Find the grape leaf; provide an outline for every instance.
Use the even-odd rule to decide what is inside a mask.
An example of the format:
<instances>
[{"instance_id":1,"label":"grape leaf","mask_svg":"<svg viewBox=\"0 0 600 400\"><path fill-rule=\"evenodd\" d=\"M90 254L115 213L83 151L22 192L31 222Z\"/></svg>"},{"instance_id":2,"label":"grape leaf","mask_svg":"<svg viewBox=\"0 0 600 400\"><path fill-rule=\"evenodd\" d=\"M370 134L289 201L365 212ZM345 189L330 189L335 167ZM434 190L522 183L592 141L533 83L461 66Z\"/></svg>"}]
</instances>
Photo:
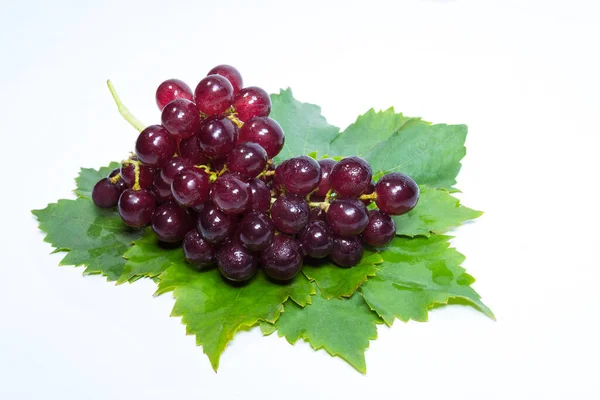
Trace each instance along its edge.
<instances>
[{"instance_id":1,"label":"grape leaf","mask_svg":"<svg viewBox=\"0 0 600 400\"><path fill-rule=\"evenodd\" d=\"M277 163L289 158L307 154L312 151L316 151L320 154L328 154L329 144L336 136L339 132L339 128L328 124L326 120L321 114L320 107L312 104L300 102L293 97L291 89L280 90L280 94L271 94L272 106L270 117L276 120L282 127L285 133L285 144L283 149L279 155L274 158Z\"/></svg>"},{"instance_id":2,"label":"grape leaf","mask_svg":"<svg viewBox=\"0 0 600 400\"><path fill-rule=\"evenodd\" d=\"M319 293L313 297L312 304L303 308L289 301L285 303L285 311L274 324L262 323L260 328L266 336L277 330L279 337L284 336L291 345L301 338L308 342L316 350L323 348L331 355L340 357L362 373L366 373L366 366L364 352L369 345L369 341L377 338L377 331L376 324L381 323L381 319L368 308L360 294L356 292L351 298L339 299L335 298L328 300Z\"/></svg>"},{"instance_id":3,"label":"grape leaf","mask_svg":"<svg viewBox=\"0 0 600 400\"><path fill-rule=\"evenodd\" d=\"M449 247L448 237L435 235L428 238L421 237L413 238L396 237L392 242L381 254L384 262L377 266L376 276L370 279L361 286L361 290L368 305L390 326L396 317L404 322L410 319L418 321L427 321L429 308L436 304L446 304L449 299L458 298L465 300L491 318L495 318L492 311L480 301L480 297L470 286L475 280L459 265L465 260L464 256L454 249Z\"/></svg>"},{"instance_id":4,"label":"grape leaf","mask_svg":"<svg viewBox=\"0 0 600 400\"><path fill-rule=\"evenodd\" d=\"M415 236L422 235L429 236L433 233L443 233L454 227L458 226L468 220L477 218L484 213L471 209L460 204L460 201L445 190L441 189L435 189L425 186L420 186L420 196L419 201L416 207L406 214L392 217L396 223L396 231L398 235Z\"/></svg>"},{"instance_id":5,"label":"grape leaf","mask_svg":"<svg viewBox=\"0 0 600 400\"><path fill-rule=\"evenodd\" d=\"M197 344L202 345L204 353L209 357L213 370L217 370L222 352L238 330L255 325L261 321L275 322L283 310L283 303L289 298L301 306L311 303L311 295L315 293L314 288L303 275L299 275L291 284L279 285L267 280L262 271L245 286L235 287L225 282L217 269L205 272L196 272L184 263L176 263L160 275L157 295L172 291L176 301L171 316L182 316L182 322L187 326L186 333L196 335Z\"/></svg>"},{"instance_id":6,"label":"grape leaf","mask_svg":"<svg viewBox=\"0 0 600 400\"><path fill-rule=\"evenodd\" d=\"M315 260L304 264L303 272L308 279L315 282L319 288L322 295L327 299L345 297L350 297L361 284L367 280L369 276L374 276L376 270L375 265L384 261L377 252L365 248L365 252L359 264L351 268L342 268L337 266L328 260Z\"/></svg>"},{"instance_id":7,"label":"grape leaf","mask_svg":"<svg viewBox=\"0 0 600 400\"><path fill-rule=\"evenodd\" d=\"M102 274L110 281L118 279L123 272L125 261L123 254L129 247L132 242L140 237L143 232L132 230L124 225L115 210L98 209L90 199L80 198L76 200L60 200L56 203L49 204L45 209L31 211L38 219L40 229L46 233L45 241L49 242L57 251L67 251L66 256L61 260L60 265L87 266L83 274Z\"/></svg>"},{"instance_id":8,"label":"grape leaf","mask_svg":"<svg viewBox=\"0 0 600 400\"><path fill-rule=\"evenodd\" d=\"M133 243L134 245L127 250L124 255L126 262L123 273L118 279L117 284L136 280L142 277L148 277L153 278L159 275L172 265L179 263L185 263L185 258L180 245L171 245L159 242L155 234L149 228L143 237Z\"/></svg>"},{"instance_id":9,"label":"grape leaf","mask_svg":"<svg viewBox=\"0 0 600 400\"><path fill-rule=\"evenodd\" d=\"M75 180L77 184L77 188L73 192L79 197L91 199L91 193L94 187L99 180L108 176L114 169L119 168L121 164L116 162L111 162L108 166L102 167L98 170L90 168L81 168L79 175Z\"/></svg>"}]
</instances>

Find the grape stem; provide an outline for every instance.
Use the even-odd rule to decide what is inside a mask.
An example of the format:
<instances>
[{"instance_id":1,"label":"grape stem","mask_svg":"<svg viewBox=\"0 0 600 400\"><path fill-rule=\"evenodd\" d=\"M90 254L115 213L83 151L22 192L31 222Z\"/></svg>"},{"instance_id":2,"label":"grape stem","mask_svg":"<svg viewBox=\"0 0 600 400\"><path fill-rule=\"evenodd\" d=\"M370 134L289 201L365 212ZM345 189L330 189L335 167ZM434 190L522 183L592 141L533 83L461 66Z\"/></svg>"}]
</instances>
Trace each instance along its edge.
<instances>
[{"instance_id":1,"label":"grape stem","mask_svg":"<svg viewBox=\"0 0 600 400\"><path fill-rule=\"evenodd\" d=\"M119 112L125 120L131 124L134 128L140 132L145 129L146 125L137 119L127 108L122 102L117 93L111 81L107 79L107 85L116 104Z\"/></svg>"},{"instance_id":2,"label":"grape stem","mask_svg":"<svg viewBox=\"0 0 600 400\"><path fill-rule=\"evenodd\" d=\"M110 177L110 181L112 184L116 184L119 180L121 178L121 174L119 173L117 174L111 178Z\"/></svg>"},{"instance_id":3,"label":"grape stem","mask_svg":"<svg viewBox=\"0 0 600 400\"><path fill-rule=\"evenodd\" d=\"M231 114L228 114L227 117L229 119L239 128L242 128L244 124L244 123L235 116L235 113Z\"/></svg>"},{"instance_id":4,"label":"grape stem","mask_svg":"<svg viewBox=\"0 0 600 400\"><path fill-rule=\"evenodd\" d=\"M364 194L359 197L359 199L364 200L376 200L377 198L377 193L373 192L375 193L368 194Z\"/></svg>"},{"instance_id":5,"label":"grape stem","mask_svg":"<svg viewBox=\"0 0 600 400\"><path fill-rule=\"evenodd\" d=\"M309 206L312 207L318 207L326 211L327 211L330 205L328 202L309 202Z\"/></svg>"}]
</instances>

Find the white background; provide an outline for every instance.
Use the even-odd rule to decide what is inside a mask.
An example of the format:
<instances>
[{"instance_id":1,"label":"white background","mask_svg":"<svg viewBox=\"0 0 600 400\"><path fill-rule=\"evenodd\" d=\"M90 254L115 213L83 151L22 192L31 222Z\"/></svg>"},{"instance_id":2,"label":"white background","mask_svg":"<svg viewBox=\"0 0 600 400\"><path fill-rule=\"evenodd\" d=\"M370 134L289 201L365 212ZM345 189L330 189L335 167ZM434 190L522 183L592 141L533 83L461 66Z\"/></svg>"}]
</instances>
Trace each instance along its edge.
<instances>
[{"instance_id":1,"label":"white background","mask_svg":"<svg viewBox=\"0 0 600 400\"><path fill-rule=\"evenodd\" d=\"M600 293L598 167L600 91L600 9L596 1L273 1L2 1L0 7L0 129L3 175L1 188L0 399L340 399L344 398L469 399L598 399L599 331L597 323ZM240 333L225 351L217 375L178 319L169 318L172 297L152 298L154 286L150 281L116 287L97 277L81 278L81 269L56 266L62 255L52 255L29 211L70 195L79 166L95 167L126 157L137 134L120 118L104 83L111 77L127 106L143 121L154 124L160 118L153 99L155 87L165 78L178 77L194 86L214 64L229 63L240 69L247 85L260 85L270 92L290 86L299 100L320 104L328 121L344 128L369 107L395 109L433 122L468 123L467 156L458 180L464 203L487 213L479 220L460 229L454 243L468 258L464 265L478 280L474 286L499 319L495 323L468 307L450 306L432 311L429 324L396 322L391 329L382 327L366 354L369 373L363 377L342 361L301 343L293 347L275 335L264 339L257 330Z\"/></svg>"}]
</instances>

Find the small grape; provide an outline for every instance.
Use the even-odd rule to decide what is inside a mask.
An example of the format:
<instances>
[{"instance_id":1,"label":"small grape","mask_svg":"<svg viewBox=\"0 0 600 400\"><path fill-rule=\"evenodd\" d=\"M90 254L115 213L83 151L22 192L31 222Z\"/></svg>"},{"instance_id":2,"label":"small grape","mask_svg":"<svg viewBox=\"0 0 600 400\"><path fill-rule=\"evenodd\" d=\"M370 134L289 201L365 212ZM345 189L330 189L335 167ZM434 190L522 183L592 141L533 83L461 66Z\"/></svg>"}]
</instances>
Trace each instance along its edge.
<instances>
[{"instance_id":1,"label":"small grape","mask_svg":"<svg viewBox=\"0 0 600 400\"><path fill-rule=\"evenodd\" d=\"M108 176L108 177L118 188L120 192L121 192L126 189L127 189L127 186L120 175L120 168L117 168L112 171ZM119 178L115 181L112 180L119 174Z\"/></svg>"},{"instance_id":2,"label":"small grape","mask_svg":"<svg viewBox=\"0 0 600 400\"><path fill-rule=\"evenodd\" d=\"M375 191L377 197L375 201L378 208L383 212L390 215L401 215L407 213L415 207L419 198L419 188L415 181L407 175L395 172L384 175L376 184Z\"/></svg>"},{"instance_id":3,"label":"small grape","mask_svg":"<svg viewBox=\"0 0 600 400\"><path fill-rule=\"evenodd\" d=\"M123 222L129 226L136 228L148 225L151 221L156 207L154 198L149 190L143 190L135 191L131 189L125 189L121 195L118 202L118 211Z\"/></svg>"},{"instance_id":4,"label":"small grape","mask_svg":"<svg viewBox=\"0 0 600 400\"><path fill-rule=\"evenodd\" d=\"M207 203L199 213L197 224L197 229L204 239L213 244L218 244L230 237L235 233L237 225L238 219L237 215L228 215L219 210L214 204Z\"/></svg>"},{"instance_id":5,"label":"small grape","mask_svg":"<svg viewBox=\"0 0 600 400\"><path fill-rule=\"evenodd\" d=\"M136 154L140 161L150 166L161 166L170 160L173 155L176 151L176 143L165 128L160 125L151 125L143 130L138 137L135 150Z\"/></svg>"},{"instance_id":6,"label":"small grape","mask_svg":"<svg viewBox=\"0 0 600 400\"><path fill-rule=\"evenodd\" d=\"M305 229L300 233L298 237L303 250L308 256L315 258L324 258L330 254L333 246L333 235L329 227L324 221L314 220L309 222Z\"/></svg>"},{"instance_id":7,"label":"small grape","mask_svg":"<svg viewBox=\"0 0 600 400\"><path fill-rule=\"evenodd\" d=\"M322 159L318 161L321 168L321 179L316 191L315 190L314 195L319 196L326 196L331 188L330 181L330 174L333 168L337 163L334 159Z\"/></svg>"},{"instance_id":8,"label":"small grape","mask_svg":"<svg viewBox=\"0 0 600 400\"><path fill-rule=\"evenodd\" d=\"M142 189L148 189L152 185L154 178L155 170L147 165L142 164L138 161L123 161L120 171L121 177L126 185L130 188L133 188L136 180L136 163L139 175L138 178L139 187Z\"/></svg>"},{"instance_id":9,"label":"small grape","mask_svg":"<svg viewBox=\"0 0 600 400\"><path fill-rule=\"evenodd\" d=\"M199 82L195 90L195 100L198 110L208 116L223 114L233 103L234 95L234 90L232 85L227 78L220 75L208 75Z\"/></svg>"},{"instance_id":10,"label":"small grape","mask_svg":"<svg viewBox=\"0 0 600 400\"><path fill-rule=\"evenodd\" d=\"M152 228L158 237L160 241L171 243L181 241L188 232L195 227L195 217L191 212L181 207L174 203L166 203L157 207L152 218Z\"/></svg>"},{"instance_id":11,"label":"small grape","mask_svg":"<svg viewBox=\"0 0 600 400\"><path fill-rule=\"evenodd\" d=\"M292 234L299 233L307 224L309 219L310 209L308 204L304 198L291 194L287 194L280 197L272 204L271 211L271 217L276 228L283 233Z\"/></svg>"},{"instance_id":12,"label":"small grape","mask_svg":"<svg viewBox=\"0 0 600 400\"><path fill-rule=\"evenodd\" d=\"M275 231L275 228L270 218L266 214L258 212L252 212L243 216L240 221L237 230L240 242L248 249L254 251L262 251L272 243Z\"/></svg>"},{"instance_id":13,"label":"small grape","mask_svg":"<svg viewBox=\"0 0 600 400\"><path fill-rule=\"evenodd\" d=\"M287 160L279 165L275 172L275 180L285 188L287 192L298 195L303 196L307 195L317 188L321 179L321 169L319 163L311 157L305 156L299 156Z\"/></svg>"},{"instance_id":14,"label":"small grape","mask_svg":"<svg viewBox=\"0 0 600 400\"><path fill-rule=\"evenodd\" d=\"M156 94L156 101L158 108L162 111L165 106L172 101L176 99L182 99L193 100L193 95L191 89L187 84L180 80L176 79L170 79L161 83L157 89Z\"/></svg>"},{"instance_id":15,"label":"small grape","mask_svg":"<svg viewBox=\"0 0 600 400\"><path fill-rule=\"evenodd\" d=\"M206 156L213 159L225 157L235 146L238 136L238 129L233 122L226 117L220 116L214 116L207 119L203 122L197 135L199 147Z\"/></svg>"},{"instance_id":16,"label":"small grape","mask_svg":"<svg viewBox=\"0 0 600 400\"><path fill-rule=\"evenodd\" d=\"M342 267L352 267L358 264L362 257L364 250L361 240L359 236L354 236L345 238L338 237L334 238L332 250L330 256L333 262Z\"/></svg>"},{"instance_id":17,"label":"small grape","mask_svg":"<svg viewBox=\"0 0 600 400\"><path fill-rule=\"evenodd\" d=\"M228 170L232 172L237 172L251 178L258 176L266 168L267 162L267 152L259 145L252 142L245 143L239 144L227 155L226 163Z\"/></svg>"},{"instance_id":18,"label":"small grape","mask_svg":"<svg viewBox=\"0 0 600 400\"><path fill-rule=\"evenodd\" d=\"M233 94L235 95L242 89L243 85L243 80L241 75L237 69L229 65L218 65L209 71L208 75L219 75L225 77L231 84L233 88Z\"/></svg>"},{"instance_id":19,"label":"small grape","mask_svg":"<svg viewBox=\"0 0 600 400\"><path fill-rule=\"evenodd\" d=\"M185 170L192 170L193 166L192 162L185 158L181 157L173 157L169 162L164 165L160 171L160 176L164 182L170 185L176 175Z\"/></svg>"},{"instance_id":20,"label":"small grape","mask_svg":"<svg viewBox=\"0 0 600 400\"><path fill-rule=\"evenodd\" d=\"M258 269L258 261L256 256L251 251L247 249L237 240L230 240L221 246L217 252L216 256L221 274L227 279L234 282L245 282L254 276Z\"/></svg>"},{"instance_id":21,"label":"small grape","mask_svg":"<svg viewBox=\"0 0 600 400\"><path fill-rule=\"evenodd\" d=\"M179 142L179 153L180 157L184 158L194 165L204 165L208 164L210 160L202 151L200 147L198 139L198 135L197 134L189 138L184 139Z\"/></svg>"},{"instance_id":22,"label":"small grape","mask_svg":"<svg viewBox=\"0 0 600 400\"><path fill-rule=\"evenodd\" d=\"M162 204L168 202L175 201L172 194L171 187L170 183L166 183L162 178L160 173L156 173L154 177L153 183L150 189L154 197L157 204Z\"/></svg>"},{"instance_id":23,"label":"small grape","mask_svg":"<svg viewBox=\"0 0 600 400\"><path fill-rule=\"evenodd\" d=\"M331 188L341 197L356 197L362 194L367 189L372 178L372 170L367 161L360 157L356 156L347 157L338 162L333 168L329 176Z\"/></svg>"},{"instance_id":24,"label":"small grape","mask_svg":"<svg viewBox=\"0 0 600 400\"><path fill-rule=\"evenodd\" d=\"M264 148L267 153L269 159L273 158L281 152L285 142L285 136L282 128L276 121L268 117L254 117L246 122L240 130L239 135L239 142L253 142L258 144Z\"/></svg>"},{"instance_id":25,"label":"small grape","mask_svg":"<svg viewBox=\"0 0 600 400\"><path fill-rule=\"evenodd\" d=\"M97 182L92 191L92 199L94 203L97 207L104 208L111 208L117 205L121 194L121 190L119 186L111 182L109 178L104 178Z\"/></svg>"},{"instance_id":26,"label":"small grape","mask_svg":"<svg viewBox=\"0 0 600 400\"><path fill-rule=\"evenodd\" d=\"M237 173L230 173L228 172L219 177L213 184L210 194L211 201L222 211L227 214L240 214L244 212L249 208L251 191L248 179Z\"/></svg>"},{"instance_id":27,"label":"small grape","mask_svg":"<svg viewBox=\"0 0 600 400\"><path fill-rule=\"evenodd\" d=\"M233 104L237 118L242 121L245 122L254 117L264 117L268 116L271 110L271 99L267 92L260 88L256 87L248 87L241 90L235 97Z\"/></svg>"},{"instance_id":28,"label":"small grape","mask_svg":"<svg viewBox=\"0 0 600 400\"><path fill-rule=\"evenodd\" d=\"M189 231L184 237L183 246L183 250L186 260L198 270L205 270L212 266L216 260L216 252L214 246L203 238L201 236L198 231L194 229Z\"/></svg>"},{"instance_id":29,"label":"small grape","mask_svg":"<svg viewBox=\"0 0 600 400\"><path fill-rule=\"evenodd\" d=\"M167 104L162 111L161 118L161 123L172 136L177 139L184 139L193 136L199 129L202 121L195 104L191 101L184 99L176 99Z\"/></svg>"},{"instance_id":30,"label":"small grape","mask_svg":"<svg viewBox=\"0 0 600 400\"><path fill-rule=\"evenodd\" d=\"M369 219L366 207L359 199L353 198L342 198L333 201L330 205L327 214L327 220L328 224L332 230L337 236L348 237L358 235L363 232L368 223Z\"/></svg>"},{"instance_id":31,"label":"small grape","mask_svg":"<svg viewBox=\"0 0 600 400\"><path fill-rule=\"evenodd\" d=\"M396 226L394 220L388 215L378 210L369 210L369 221L365 229L362 234L363 240L368 244L374 247L381 247L386 245L392 241L396 233Z\"/></svg>"},{"instance_id":32,"label":"small grape","mask_svg":"<svg viewBox=\"0 0 600 400\"><path fill-rule=\"evenodd\" d=\"M286 282L294 278L302 268L303 258L299 248L298 242L293 238L286 235L277 235L273 240L272 244L262 251L260 258L261 264L265 273L268 277L277 281Z\"/></svg>"},{"instance_id":33,"label":"small grape","mask_svg":"<svg viewBox=\"0 0 600 400\"><path fill-rule=\"evenodd\" d=\"M183 170L174 177L171 186L173 196L178 203L184 206L193 207L205 202L208 200L211 187L208 174L202 170L196 169L194 170Z\"/></svg>"},{"instance_id":34,"label":"small grape","mask_svg":"<svg viewBox=\"0 0 600 400\"><path fill-rule=\"evenodd\" d=\"M319 207L313 207L310 212L309 221L320 221L327 222L327 214L325 210Z\"/></svg>"},{"instance_id":35,"label":"small grape","mask_svg":"<svg viewBox=\"0 0 600 400\"><path fill-rule=\"evenodd\" d=\"M257 178L252 178L254 179L250 179L249 184L251 192L250 195L250 210L255 211L265 212L269 211L271 205L271 201L270 191L266 184L261 180Z\"/></svg>"}]
</instances>

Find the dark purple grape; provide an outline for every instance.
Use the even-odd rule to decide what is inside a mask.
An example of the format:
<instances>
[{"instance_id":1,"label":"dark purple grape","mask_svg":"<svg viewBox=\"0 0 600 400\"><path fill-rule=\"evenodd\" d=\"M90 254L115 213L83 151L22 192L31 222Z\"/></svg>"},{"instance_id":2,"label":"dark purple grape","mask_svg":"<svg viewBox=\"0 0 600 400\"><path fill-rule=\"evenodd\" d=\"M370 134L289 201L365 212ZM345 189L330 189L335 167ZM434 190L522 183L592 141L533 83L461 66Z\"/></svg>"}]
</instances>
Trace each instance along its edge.
<instances>
[{"instance_id":1,"label":"dark purple grape","mask_svg":"<svg viewBox=\"0 0 600 400\"><path fill-rule=\"evenodd\" d=\"M148 225L151 221L156 207L154 198L149 190L143 190L135 191L131 189L127 189L121 193L118 203L118 211L121 218L126 225L133 227L140 227Z\"/></svg>"},{"instance_id":2,"label":"dark purple grape","mask_svg":"<svg viewBox=\"0 0 600 400\"><path fill-rule=\"evenodd\" d=\"M299 234L298 238L304 252L307 255L314 258L322 258L329 255L333 246L333 235L328 225L322 221L316 220L308 223L307 227Z\"/></svg>"},{"instance_id":3,"label":"dark purple grape","mask_svg":"<svg viewBox=\"0 0 600 400\"><path fill-rule=\"evenodd\" d=\"M381 247L386 245L392 241L396 233L396 226L394 220L388 215L378 210L369 210L369 222L362 234L363 240L368 244L374 247Z\"/></svg>"},{"instance_id":4,"label":"dark purple grape","mask_svg":"<svg viewBox=\"0 0 600 400\"><path fill-rule=\"evenodd\" d=\"M247 249L237 240L230 240L221 246L217 252L217 260L219 269L222 275L229 280L235 282L243 282L248 280L254 276L258 269L258 261L256 256L251 251Z\"/></svg>"},{"instance_id":5,"label":"dark purple grape","mask_svg":"<svg viewBox=\"0 0 600 400\"><path fill-rule=\"evenodd\" d=\"M171 243L179 241L183 239L187 232L194 228L195 222L195 216L189 211L174 203L166 203L157 207L152 218L152 228L158 237L160 241Z\"/></svg>"},{"instance_id":6,"label":"dark purple grape","mask_svg":"<svg viewBox=\"0 0 600 400\"><path fill-rule=\"evenodd\" d=\"M176 151L176 142L170 135L166 129L160 125L151 125L142 131L138 137L135 150L136 154L140 161L150 166L161 166L170 160Z\"/></svg>"},{"instance_id":7,"label":"dark purple grape","mask_svg":"<svg viewBox=\"0 0 600 400\"><path fill-rule=\"evenodd\" d=\"M331 171L337 162L332 159L322 159L318 161L321 168L321 179L316 191L313 194L317 196L326 196L331 188L330 182L329 178Z\"/></svg>"},{"instance_id":8,"label":"dark purple grape","mask_svg":"<svg viewBox=\"0 0 600 400\"><path fill-rule=\"evenodd\" d=\"M308 223L310 211L308 204L304 198L291 194L287 194L278 198L273 204L271 208L271 217L276 228L283 233L292 234L299 233Z\"/></svg>"},{"instance_id":9,"label":"dark purple grape","mask_svg":"<svg viewBox=\"0 0 600 400\"><path fill-rule=\"evenodd\" d=\"M179 153L180 157L187 159L191 164L196 165L207 165L210 159L203 153L200 147L198 140L198 136L197 134L189 138L184 139L179 142Z\"/></svg>"},{"instance_id":10,"label":"dark purple grape","mask_svg":"<svg viewBox=\"0 0 600 400\"><path fill-rule=\"evenodd\" d=\"M317 188L321 179L321 169L319 163L311 157L305 156L298 156L285 161L278 166L275 172L275 178L276 182L281 184L285 188L287 192L298 195L303 196L307 195Z\"/></svg>"},{"instance_id":11,"label":"dark purple grape","mask_svg":"<svg viewBox=\"0 0 600 400\"><path fill-rule=\"evenodd\" d=\"M233 87L227 78L219 75L208 75L199 82L195 90L195 101L199 111L208 116L222 114L232 105L234 98L234 92Z\"/></svg>"},{"instance_id":12,"label":"dark purple grape","mask_svg":"<svg viewBox=\"0 0 600 400\"><path fill-rule=\"evenodd\" d=\"M268 116L271 110L271 100L267 92L258 87L248 87L241 90L234 98L233 105L238 119L245 122L254 117L264 117Z\"/></svg>"},{"instance_id":13,"label":"dark purple grape","mask_svg":"<svg viewBox=\"0 0 600 400\"><path fill-rule=\"evenodd\" d=\"M367 189L372 178L372 170L367 161L360 157L356 156L344 158L336 164L329 175L329 179L331 187L340 197L356 197L362 194Z\"/></svg>"},{"instance_id":14,"label":"dark purple grape","mask_svg":"<svg viewBox=\"0 0 600 400\"><path fill-rule=\"evenodd\" d=\"M222 116L214 116L207 119L203 122L197 135L199 147L206 156L213 159L225 157L235 146L238 136L238 129L232 121L226 117Z\"/></svg>"},{"instance_id":15,"label":"dark purple grape","mask_svg":"<svg viewBox=\"0 0 600 400\"><path fill-rule=\"evenodd\" d=\"M250 210L254 211L267 212L269 211L271 204L271 198L270 191L266 184L261 180L257 178L253 178L249 180L250 191L251 189L250 198Z\"/></svg>"},{"instance_id":16,"label":"dark purple grape","mask_svg":"<svg viewBox=\"0 0 600 400\"><path fill-rule=\"evenodd\" d=\"M180 80L176 79L170 79L161 83L157 89L156 94L156 101L158 108L162 111L165 106L172 101L176 99L182 99L193 100L193 95L191 89L187 84Z\"/></svg>"},{"instance_id":17,"label":"dark purple grape","mask_svg":"<svg viewBox=\"0 0 600 400\"><path fill-rule=\"evenodd\" d=\"M111 182L109 178L104 178L97 182L92 191L92 199L94 203L97 207L104 208L111 208L117 205L121 194L121 190L119 186Z\"/></svg>"},{"instance_id":18,"label":"dark purple grape","mask_svg":"<svg viewBox=\"0 0 600 400\"><path fill-rule=\"evenodd\" d=\"M171 185L173 196L178 203L185 206L193 207L205 202L209 199L210 187L211 187L208 174L202 170L197 169L193 170L183 170L173 178Z\"/></svg>"},{"instance_id":19,"label":"dark purple grape","mask_svg":"<svg viewBox=\"0 0 600 400\"><path fill-rule=\"evenodd\" d=\"M315 207L311 209L311 210L309 218L309 221L320 221L327 222L327 214L325 210L320 207Z\"/></svg>"},{"instance_id":20,"label":"dark purple grape","mask_svg":"<svg viewBox=\"0 0 600 400\"><path fill-rule=\"evenodd\" d=\"M251 191L248 178L236 173L226 173L221 176L213 183L210 194L211 201L222 211L227 214L240 214L244 212L249 208Z\"/></svg>"},{"instance_id":21,"label":"dark purple grape","mask_svg":"<svg viewBox=\"0 0 600 400\"><path fill-rule=\"evenodd\" d=\"M216 260L216 251L213 245L200 236L198 231L194 229L189 231L184 237L183 246L183 250L186 260L198 270L205 270L212 266Z\"/></svg>"},{"instance_id":22,"label":"dark purple grape","mask_svg":"<svg viewBox=\"0 0 600 400\"><path fill-rule=\"evenodd\" d=\"M260 259L265 274L272 279L284 282L289 281L295 277L302 268L303 257L300 251L298 242L294 239L286 235L277 235L273 240L272 244L262 251Z\"/></svg>"},{"instance_id":23,"label":"dark purple grape","mask_svg":"<svg viewBox=\"0 0 600 400\"><path fill-rule=\"evenodd\" d=\"M237 69L229 65L218 65L209 71L208 75L219 75L225 77L231 84L233 88L233 92L235 96L242 88L243 86L243 80L241 75Z\"/></svg>"},{"instance_id":24,"label":"dark purple grape","mask_svg":"<svg viewBox=\"0 0 600 400\"><path fill-rule=\"evenodd\" d=\"M268 117L254 117L246 122L240 130L239 135L239 142L253 142L258 144L264 148L268 155L269 159L274 158L283 148L285 140L285 135L280 125L274 120Z\"/></svg>"},{"instance_id":25,"label":"dark purple grape","mask_svg":"<svg viewBox=\"0 0 600 400\"><path fill-rule=\"evenodd\" d=\"M375 201L378 208L385 213L391 215L401 215L406 213L413 209L417 204L420 192L418 186L414 180L407 175L395 172L384 175L376 184L375 191L377 197Z\"/></svg>"},{"instance_id":26,"label":"dark purple grape","mask_svg":"<svg viewBox=\"0 0 600 400\"><path fill-rule=\"evenodd\" d=\"M171 189L171 185L163 180L160 173L156 173L154 178L152 186L151 185L150 190L154 196L155 200L157 204L161 204L172 201L175 201Z\"/></svg>"},{"instance_id":27,"label":"dark purple grape","mask_svg":"<svg viewBox=\"0 0 600 400\"><path fill-rule=\"evenodd\" d=\"M275 231L275 228L270 218L266 214L258 212L251 212L251 213L244 215L241 219L238 226L237 231L240 242L248 249L254 251L262 251L272 243Z\"/></svg>"},{"instance_id":28,"label":"dark purple grape","mask_svg":"<svg viewBox=\"0 0 600 400\"><path fill-rule=\"evenodd\" d=\"M194 168L192 162L185 158L181 157L173 157L169 162L164 165L160 171L160 176L164 182L170 185L176 175L185 170L190 170Z\"/></svg>"},{"instance_id":29,"label":"dark purple grape","mask_svg":"<svg viewBox=\"0 0 600 400\"><path fill-rule=\"evenodd\" d=\"M365 195L372 194L375 190L375 184L372 180L363 193L363 195ZM365 206L369 206L371 204L372 200L373 199L362 199L363 204L365 204Z\"/></svg>"},{"instance_id":30,"label":"dark purple grape","mask_svg":"<svg viewBox=\"0 0 600 400\"><path fill-rule=\"evenodd\" d=\"M358 264L362 257L364 250L362 242L359 236L354 236L345 238L338 237L334 238L332 250L330 256L333 262L342 267L352 267Z\"/></svg>"},{"instance_id":31,"label":"dark purple grape","mask_svg":"<svg viewBox=\"0 0 600 400\"><path fill-rule=\"evenodd\" d=\"M214 204L207 203L199 213L197 224L197 228L203 238L204 238L211 243L217 244L234 235L237 227L238 217L234 215L228 215L219 210Z\"/></svg>"},{"instance_id":32,"label":"dark purple grape","mask_svg":"<svg viewBox=\"0 0 600 400\"><path fill-rule=\"evenodd\" d=\"M193 136L199 129L202 122L200 115L196 106L193 102L185 99L176 99L167 104L162 110L161 119L162 124L169 133L176 139L184 139Z\"/></svg>"},{"instance_id":33,"label":"dark purple grape","mask_svg":"<svg viewBox=\"0 0 600 400\"><path fill-rule=\"evenodd\" d=\"M358 235L365 229L368 223L369 219L366 207L359 199L353 198L341 198L343 199L334 200L330 205L327 212L327 220L328 224L332 230L337 236L348 237Z\"/></svg>"},{"instance_id":34,"label":"dark purple grape","mask_svg":"<svg viewBox=\"0 0 600 400\"><path fill-rule=\"evenodd\" d=\"M227 156L226 163L228 170L232 172L237 172L241 174L252 178L257 176L266 169L267 161L267 153L260 145L252 142L248 142L246 143L238 144Z\"/></svg>"},{"instance_id":35,"label":"dark purple grape","mask_svg":"<svg viewBox=\"0 0 600 400\"><path fill-rule=\"evenodd\" d=\"M112 171L108 176L109 180L116 186L117 186L120 192L121 192L126 189L127 189L127 186L120 174L120 168L117 168ZM118 175L119 177L115 179Z\"/></svg>"},{"instance_id":36,"label":"dark purple grape","mask_svg":"<svg viewBox=\"0 0 600 400\"><path fill-rule=\"evenodd\" d=\"M128 188L133 188L136 181L136 167L138 171L138 177L139 189L145 189L149 188L152 184L154 179L155 170L147 165L142 164L138 161L123 161L120 171L121 177Z\"/></svg>"}]
</instances>

